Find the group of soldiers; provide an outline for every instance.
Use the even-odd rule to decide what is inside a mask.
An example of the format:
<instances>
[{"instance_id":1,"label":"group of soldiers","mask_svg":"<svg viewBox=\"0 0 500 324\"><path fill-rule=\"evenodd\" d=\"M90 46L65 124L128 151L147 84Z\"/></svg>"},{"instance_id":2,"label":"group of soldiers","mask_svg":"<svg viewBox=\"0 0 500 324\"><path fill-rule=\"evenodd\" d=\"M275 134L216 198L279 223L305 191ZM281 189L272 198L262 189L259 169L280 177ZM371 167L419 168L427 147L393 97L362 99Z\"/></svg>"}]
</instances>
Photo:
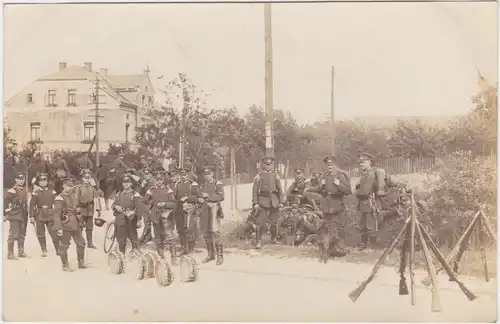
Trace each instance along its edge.
<instances>
[{"instance_id":1,"label":"group of soldiers","mask_svg":"<svg viewBox=\"0 0 500 324\"><path fill-rule=\"evenodd\" d=\"M144 167L139 176L135 170L129 168L116 176L120 185L115 194L111 207L115 221L115 235L120 253L124 253L129 240L133 250L154 239L156 249L160 257L165 258L165 248L169 249L173 265L177 264L177 252L174 234L176 228L181 244L181 255L193 253L197 233L201 230L208 254L203 263L215 260L217 265L223 264L223 250L220 238L220 221L223 217L221 203L224 199L223 184L214 178L214 167L207 166L203 169L204 181L200 187L187 168L173 169L168 172L162 169L153 170ZM95 177L89 169L84 168L79 172L80 179L76 180L67 173L58 177L61 183L61 190L54 190L49 173L39 172L30 182L33 186L30 201L28 197L28 189L25 172L16 172L14 178L15 184L4 193L4 219L10 222L8 241L8 260L27 257L24 247L28 223L34 224L43 257L47 256L46 228L51 238L56 252L60 257L64 271L74 271L69 265L67 252L72 237L76 245L78 268L83 269L87 267L85 263L85 248L97 248L93 243L93 225L101 226L105 223L101 216L101 202L98 191L95 187ZM138 238L138 231L144 225L143 237ZM18 245L17 257L14 251L15 241ZM83 229L85 229L87 242L83 236Z\"/></svg>"},{"instance_id":2,"label":"group of soldiers","mask_svg":"<svg viewBox=\"0 0 500 324\"><path fill-rule=\"evenodd\" d=\"M306 224L305 228L318 227L310 231L315 231L319 236L320 260L326 263L330 256L339 257L346 255L344 244L338 234L341 219L346 210L344 198L352 194L358 199L357 210L361 213L359 228L361 232L361 243L358 250L363 250L376 243L378 230L388 220L398 215L397 203L388 193L389 188L404 185L395 181L381 169L374 167L374 157L368 153L362 153L359 157L359 166L362 174L352 193L350 177L348 172L338 167L335 156L327 156L324 160L326 170L321 174L316 174L310 179L306 179L304 175L304 169L295 169L295 180L285 194L278 176L273 169L273 158L267 157L262 160L262 171L256 176L253 186L252 210L256 241L256 248L262 248L262 235L269 229L272 243L277 241L280 214L279 210L287 200L294 201L294 196L298 196L302 203L309 203L321 216L321 221L316 224ZM308 223L307 218L302 221Z\"/></svg>"}]
</instances>

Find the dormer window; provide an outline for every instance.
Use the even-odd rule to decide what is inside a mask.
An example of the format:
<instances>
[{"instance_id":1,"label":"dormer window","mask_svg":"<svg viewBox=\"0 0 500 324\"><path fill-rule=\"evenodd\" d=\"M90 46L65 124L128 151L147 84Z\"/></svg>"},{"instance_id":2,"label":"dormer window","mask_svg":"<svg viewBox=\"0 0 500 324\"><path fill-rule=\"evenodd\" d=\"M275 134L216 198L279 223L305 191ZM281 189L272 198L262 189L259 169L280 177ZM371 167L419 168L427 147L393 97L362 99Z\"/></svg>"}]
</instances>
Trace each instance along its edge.
<instances>
[{"instance_id":1,"label":"dormer window","mask_svg":"<svg viewBox=\"0 0 500 324\"><path fill-rule=\"evenodd\" d=\"M33 103L33 96L30 92L27 96L27 102L29 103Z\"/></svg>"}]
</instances>

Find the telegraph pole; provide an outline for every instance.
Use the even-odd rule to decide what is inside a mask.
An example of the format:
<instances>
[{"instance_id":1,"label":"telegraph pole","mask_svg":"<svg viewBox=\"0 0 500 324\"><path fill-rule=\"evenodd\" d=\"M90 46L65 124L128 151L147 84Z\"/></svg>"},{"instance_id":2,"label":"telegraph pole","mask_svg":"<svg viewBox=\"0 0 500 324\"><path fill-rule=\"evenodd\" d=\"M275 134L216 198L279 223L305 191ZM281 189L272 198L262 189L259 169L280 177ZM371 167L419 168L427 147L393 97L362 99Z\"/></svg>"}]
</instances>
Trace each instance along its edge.
<instances>
[{"instance_id":1,"label":"telegraph pole","mask_svg":"<svg viewBox=\"0 0 500 324\"><path fill-rule=\"evenodd\" d=\"M332 66L331 71L331 100L330 98L331 104L331 129L332 133L331 144L331 155L334 156L335 152L335 126L334 105L334 99L335 95L334 86L335 75L334 66Z\"/></svg>"},{"instance_id":2,"label":"telegraph pole","mask_svg":"<svg viewBox=\"0 0 500 324\"><path fill-rule=\"evenodd\" d=\"M272 40L272 26L271 7L271 3L265 3L264 6L265 32L265 108L266 118L265 133L266 139L265 143L266 149L266 156L274 158L274 148L273 125L273 63Z\"/></svg>"}]
</instances>

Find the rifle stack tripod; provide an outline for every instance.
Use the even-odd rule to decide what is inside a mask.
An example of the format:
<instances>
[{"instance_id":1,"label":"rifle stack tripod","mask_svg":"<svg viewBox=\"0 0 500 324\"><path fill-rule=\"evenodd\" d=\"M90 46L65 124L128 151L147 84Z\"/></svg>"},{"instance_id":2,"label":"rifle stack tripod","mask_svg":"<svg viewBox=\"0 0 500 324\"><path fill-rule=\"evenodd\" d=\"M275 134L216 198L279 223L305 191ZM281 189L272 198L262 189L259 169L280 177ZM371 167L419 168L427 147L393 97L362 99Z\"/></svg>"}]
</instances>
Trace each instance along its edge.
<instances>
[{"instance_id":1,"label":"rifle stack tripod","mask_svg":"<svg viewBox=\"0 0 500 324\"><path fill-rule=\"evenodd\" d=\"M432 284L432 301L431 310L438 313L442 310L438 288L437 273L430 255L430 249L443 268L451 279L456 282L467 298L471 301L477 298L457 277L455 273L448 264L445 258L440 252L427 231L422 225L417 217L417 209L413 191L408 189L408 192L411 196L411 209L401 228L390 245L384 252L374 267L369 277L364 281L354 290L349 294L349 298L355 303L367 286L375 277L377 273L384 264L387 258L394 250L404 235L400 256L400 265L399 270L400 276L399 291L399 295L406 295L411 294L411 304L416 305L415 290L414 266L415 264L415 240L417 239L423 253L429 277ZM411 282L410 291L409 293L405 277L405 273L407 267L409 268L410 284Z\"/></svg>"}]
</instances>

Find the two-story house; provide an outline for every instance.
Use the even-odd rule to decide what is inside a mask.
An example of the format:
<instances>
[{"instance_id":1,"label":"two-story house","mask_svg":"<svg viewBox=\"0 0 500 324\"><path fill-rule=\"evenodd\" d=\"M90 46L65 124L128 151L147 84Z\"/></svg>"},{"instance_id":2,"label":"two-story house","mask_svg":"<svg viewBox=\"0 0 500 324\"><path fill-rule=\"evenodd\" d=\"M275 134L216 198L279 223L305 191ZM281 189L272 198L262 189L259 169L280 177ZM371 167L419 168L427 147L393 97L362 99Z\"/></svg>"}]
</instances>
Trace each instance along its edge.
<instances>
[{"instance_id":1,"label":"two-story house","mask_svg":"<svg viewBox=\"0 0 500 324\"><path fill-rule=\"evenodd\" d=\"M96 113L96 100L98 100L99 116L99 135L100 151L107 151L109 144L133 142L136 127L149 122L147 112L154 107L154 100L155 90L151 82L148 68L142 73L134 75L128 75L108 74L108 69L101 69L98 73L92 70L92 63L87 62L82 66L69 66L62 61L58 71L50 75L39 78L27 86L5 103L4 114L12 131L11 135L19 143L39 143L42 148L50 150L60 149L76 151L86 150L93 139L96 131L95 117Z\"/></svg>"}]
</instances>

